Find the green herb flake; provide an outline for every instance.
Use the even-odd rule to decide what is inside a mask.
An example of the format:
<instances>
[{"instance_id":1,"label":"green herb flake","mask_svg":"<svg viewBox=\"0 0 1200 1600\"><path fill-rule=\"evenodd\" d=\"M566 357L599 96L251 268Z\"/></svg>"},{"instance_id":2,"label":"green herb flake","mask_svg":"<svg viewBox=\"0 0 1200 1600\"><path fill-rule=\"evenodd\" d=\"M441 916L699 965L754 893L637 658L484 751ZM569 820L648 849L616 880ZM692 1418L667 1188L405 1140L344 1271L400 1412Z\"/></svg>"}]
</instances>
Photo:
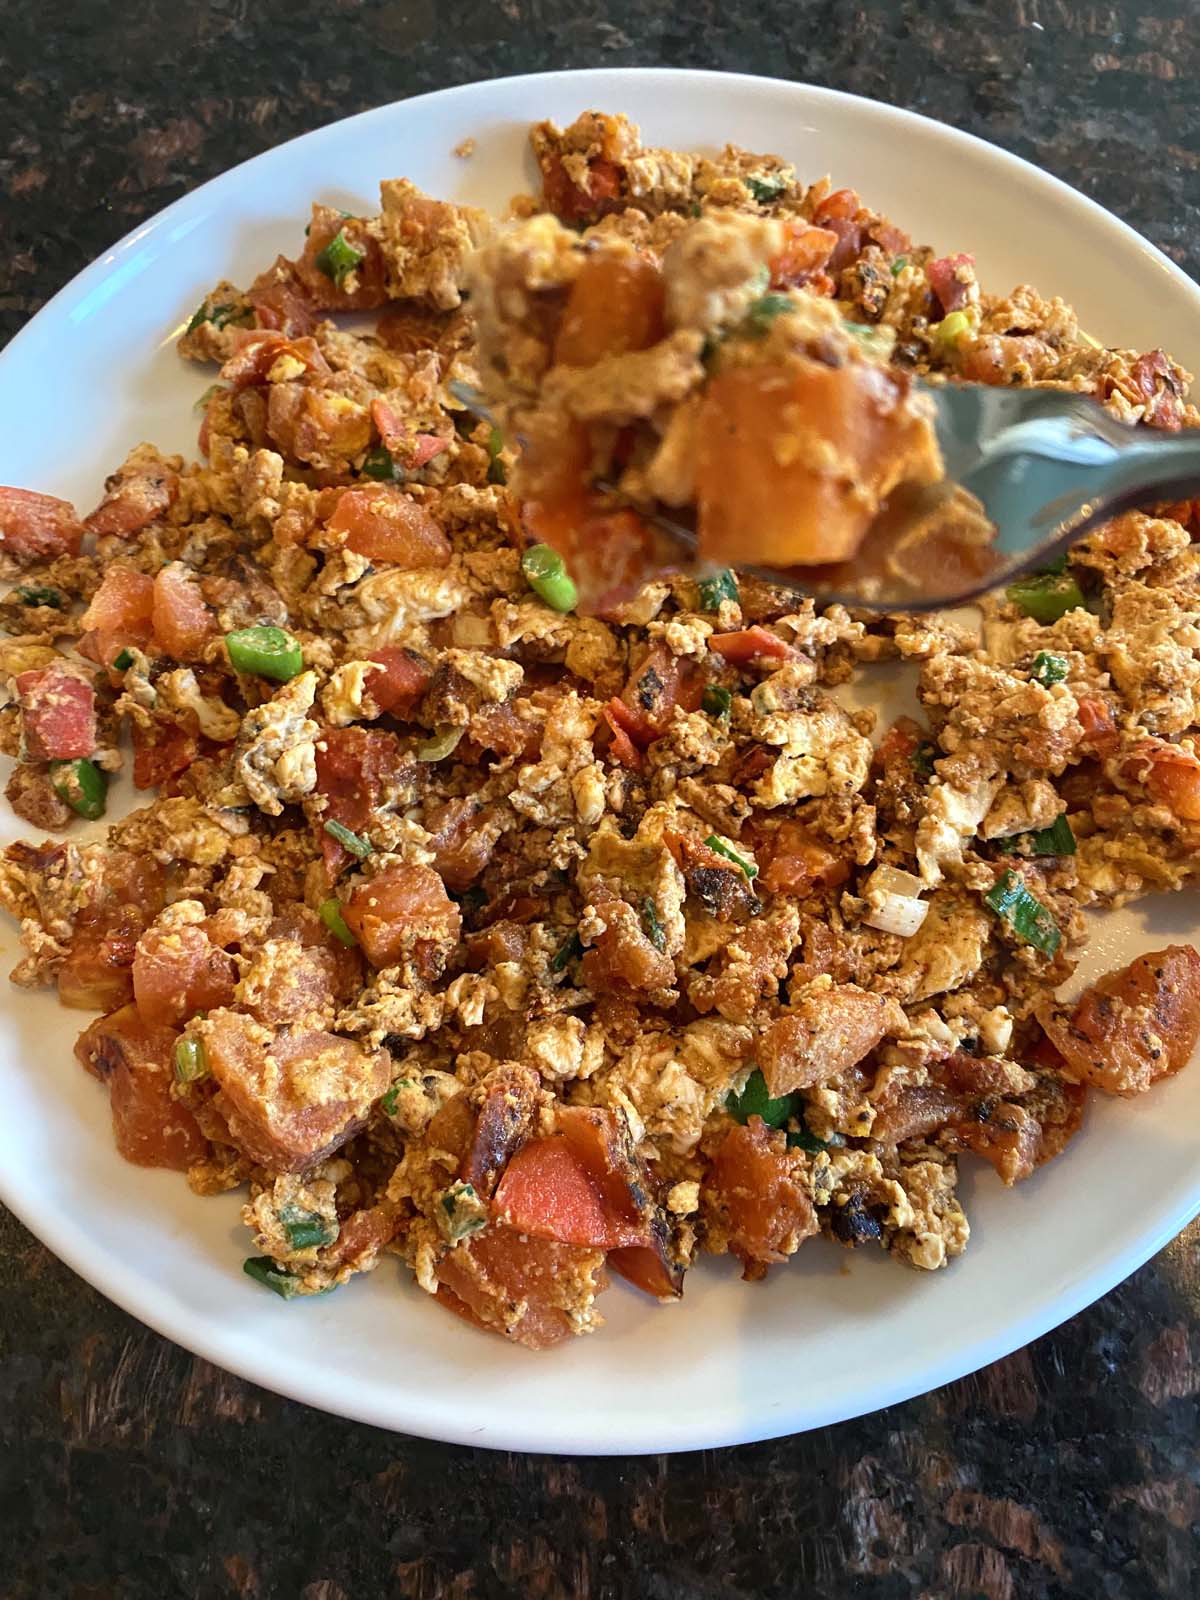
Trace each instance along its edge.
<instances>
[{"instance_id":1,"label":"green herb flake","mask_svg":"<svg viewBox=\"0 0 1200 1600\"><path fill-rule=\"evenodd\" d=\"M701 578L698 583L699 597L702 610L716 612L723 601L737 602L740 598L736 576L731 569L725 568L709 576Z\"/></svg>"},{"instance_id":2,"label":"green herb flake","mask_svg":"<svg viewBox=\"0 0 1200 1600\"><path fill-rule=\"evenodd\" d=\"M774 1098L770 1096L761 1070L754 1068L740 1092L730 1094L726 1101L726 1109L735 1120L745 1125L752 1116L759 1116L768 1127L781 1128L793 1114L795 1097L791 1095Z\"/></svg>"},{"instance_id":3,"label":"green herb flake","mask_svg":"<svg viewBox=\"0 0 1200 1600\"><path fill-rule=\"evenodd\" d=\"M778 198L789 186L789 181L786 176L780 173L775 173L764 177L748 177L743 180L755 200L760 204L766 204Z\"/></svg>"},{"instance_id":4,"label":"green herb flake","mask_svg":"<svg viewBox=\"0 0 1200 1600\"><path fill-rule=\"evenodd\" d=\"M340 228L328 244L316 255L314 263L318 270L333 281L336 288L341 289L346 279L365 260L365 252L356 249L346 238L344 229Z\"/></svg>"},{"instance_id":5,"label":"green herb flake","mask_svg":"<svg viewBox=\"0 0 1200 1600\"><path fill-rule=\"evenodd\" d=\"M325 1246L335 1242L340 1232L336 1221L327 1220L318 1213L307 1211L293 1203L287 1203L279 1209L279 1219L290 1248L296 1250Z\"/></svg>"},{"instance_id":6,"label":"green herb flake","mask_svg":"<svg viewBox=\"0 0 1200 1600\"><path fill-rule=\"evenodd\" d=\"M112 668L120 673L126 671L134 664L134 655L128 647L121 649L112 661Z\"/></svg>"},{"instance_id":7,"label":"green herb flake","mask_svg":"<svg viewBox=\"0 0 1200 1600\"><path fill-rule=\"evenodd\" d=\"M909 758L910 765L916 774L922 777L927 778L933 775L933 763L938 755L938 750L936 745L929 741L921 741L914 750Z\"/></svg>"},{"instance_id":8,"label":"green herb flake","mask_svg":"<svg viewBox=\"0 0 1200 1600\"><path fill-rule=\"evenodd\" d=\"M747 880L753 880L758 874L758 867L754 862L743 857L731 846L715 834L711 834L704 841L706 846L729 860L740 869Z\"/></svg>"},{"instance_id":9,"label":"green herb flake","mask_svg":"<svg viewBox=\"0 0 1200 1600\"><path fill-rule=\"evenodd\" d=\"M1085 606L1084 597L1074 577L1064 573L1045 572L1037 575L1020 579L1006 587L1007 599L1026 615L1042 625L1050 625L1060 620L1068 611Z\"/></svg>"},{"instance_id":10,"label":"green herb flake","mask_svg":"<svg viewBox=\"0 0 1200 1600\"><path fill-rule=\"evenodd\" d=\"M730 690L722 686L709 684L704 690L701 703L701 707L704 712L720 720L728 720L731 714L732 694Z\"/></svg>"},{"instance_id":11,"label":"green herb flake","mask_svg":"<svg viewBox=\"0 0 1200 1600\"><path fill-rule=\"evenodd\" d=\"M764 293L754 300L747 309L743 324L746 330L756 337L763 337L777 317L794 309L793 303L788 295L776 293Z\"/></svg>"},{"instance_id":12,"label":"green herb flake","mask_svg":"<svg viewBox=\"0 0 1200 1600\"><path fill-rule=\"evenodd\" d=\"M396 1116L398 1109L398 1098L400 1090L415 1086L416 1079L405 1077L395 1081L381 1098L380 1104L384 1112L389 1116Z\"/></svg>"},{"instance_id":13,"label":"green herb flake","mask_svg":"<svg viewBox=\"0 0 1200 1600\"><path fill-rule=\"evenodd\" d=\"M1042 686L1047 688L1066 679L1069 672L1069 662L1065 656L1053 652L1039 651L1032 662L1031 677Z\"/></svg>"},{"instance_id":14,"label":"green herb flake","mask_svg":"<svg viewBox=\"0 0 1200 1600\"><path fill-rule=\"evenodd\" d=\"M907 264L907 257L901 256L894 259L891 265L891 273L893 277L898 277Z\"/></svg>"},{"instance_id":15,"label":"green herb flake","mask_svg":"<svg viewBox=\"0 0 1200 1600\"><path fill-rule=\"evenodd\" d=\"M382 444L368 451L363 461L361 470L365 476L381 482L403 482L408 476L390 452Z\"/></svg>"},{"instance_id":16,"label":"green herb flake","mask_svg":"<svg viewBox=\"0 0 1200 1600\"><path fill-rule=\"evenodd\" d=\"M344 920L341 904L336 897L329 897L321 903L318 914L324 925L339 942L348 947L354 947L358 942Z\"/></svg>"},{"instance_id":17,"label":"green herb flake","mask_svg":"<svg viewBox=\"0 0 1200 1600\"><path fill-rule=\"evenodd\" d=\"M65 605L65 597L58 589L46 586L22 584L13 590L11 596L23 605L63 610Z\"/></svg>"},{"instance_id":18,"label":"green herb flake","mask_svg":"<svg viewBox=\"0 0 1200 1600\"><path fill-rule=\"evenodd\" d=\"M334 818L323 823L324 831L348 851L360 859L366 859L372 852L372 844Z\"/></svg>"},{"instance_id":19,"label":"green herb flake","mask_svg":"<svg viewBox=\"0 0 1200 1600\"><path fill-rule=\"evenodd\" d=\"M831 1143L818 1138L809 1131L801 1112L799 1128L789 1129L786 1138L788 1148L798 1148L810 1154L817 1154L831 1148Z\"/></svg>"},{"instance_id":20,"label":"green herb flake","mask_svg":"<svg viewBox=\"0 0 1200 1600\"><path fill-rule=\"evenodd\" d=\"M659 918L655 901L648 896L643 899L641 913L643 927L649 940L660 953L664 952L666 940L665 931Z\"/></svg>"},{"instance_id":21,"label":"green herb flake","mask_svg":"<svg viewBox=\"0 0 1200 1600\"><path fill-rule=\"evenodd\" d=\"M579 934L575 930L562 943L550 962L550 971L557 974L564 971L568 965L581 957L583 953L583 947Z\"/></svg>"},{"instance_id":22,"label":"green herb flake","mask_svg":"<svg viewBox=\"0 0 1200 1600\"><path fill-rule=\"evenodd\" d=\"M243 1270L247 1275L285 1300L290 1300L302 1295L302 1279L280 1268L270 1255L247 1259L243 1263ZM317 1291L317 1294L329 1293L335 1284L328 1289Z\"/></svg>"},{"instance_id":23,"label":"green herb flake","mask_svg":"<svg viewBox=\"0 0 1200 1600\"><path fill-rule=\"evenodd\" d=\"M1018 937L1049 957L1053 957L1061 943L1061 933L1049 911L1027 888L1019 875L1010 869L1004 872L984 898L985 902Z\"/></svg>"}]
</instances>

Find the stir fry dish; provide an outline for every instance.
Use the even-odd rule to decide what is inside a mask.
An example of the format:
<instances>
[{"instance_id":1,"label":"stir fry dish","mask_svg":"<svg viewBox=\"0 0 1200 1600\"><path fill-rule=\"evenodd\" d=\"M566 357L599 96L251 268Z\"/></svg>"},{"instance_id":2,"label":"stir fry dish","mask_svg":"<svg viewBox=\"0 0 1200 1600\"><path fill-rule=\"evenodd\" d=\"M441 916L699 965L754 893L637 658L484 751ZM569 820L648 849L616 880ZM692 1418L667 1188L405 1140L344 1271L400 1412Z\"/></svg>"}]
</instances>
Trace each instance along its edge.
<instances>
[{"instance_id":1,"label":"stir fry dish","mask_svg":"<svg viewBox=\"0 0 1200 1600\"><path fill-rule=\"evenodd\" d=\"M1183 944L1142 956L1064 1002L1094 911L1192 882L1200 856L1200 506L1125 515L1088 535L1062 565L987 599L980 632L957 618L823 609L729 564L756 537L773 553L854 555L864 517L893 484L939 472L913 374L1078 388L1146 427L1194 426L1184 374L1166 355L1104 348L1060 300L982 292L969 255L934 256L845 190L801 183L786 162L730 147L717 159L646 148L625 118L594 113L532 131L543 187L507 225L390 180L370 218L315 204L306 231L247 287L218 283L181 329L179 355L210 367L194 462L137 443L88 514L33 488L0 488L1 747L13 760L7 799L40 836L0 857L0 899L20 924L23 954L12 979L89 1013L76 1056L107 1091L117 1149L132 1163L178 1170L197 1194L243 1191L249 1277L286 1300L325 1293L395 1256L446 1310L531 1349L595 1329L612 1278L669 1301L701 1253L731 1253L754 1281L817 1235L933 1271L964 1250L970 1229L956 1192L959 1160L983 1160L1011 1185L1066 1149L1094 1091L1130 1097L1186 1065L1200 1031L1200 954ZM709 574L641 576L657 535L636 509L643 496L696 505ZM909 663L918 677L919 721L846 708L846 684ZM143 805L106 820L110 784L128 763ZM500 395L496 422L463 408L461 385Z\"/></svg>"}]
</instances>

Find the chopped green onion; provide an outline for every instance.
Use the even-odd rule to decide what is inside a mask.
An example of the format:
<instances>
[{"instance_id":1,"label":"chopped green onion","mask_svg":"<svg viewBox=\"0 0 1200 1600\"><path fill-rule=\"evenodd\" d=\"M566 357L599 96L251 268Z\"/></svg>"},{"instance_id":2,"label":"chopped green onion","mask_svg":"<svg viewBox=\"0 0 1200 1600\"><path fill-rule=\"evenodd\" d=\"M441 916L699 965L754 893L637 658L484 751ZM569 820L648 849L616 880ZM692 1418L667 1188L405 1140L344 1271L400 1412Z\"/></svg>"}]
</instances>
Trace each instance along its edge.
<instances>
[{"instance_id":1,"label":"chopped green onion","mask_svg":"<svg viewBox=\"0 0 1200 1600\"><path fill-rule=\"evenodd\" d=\"M702 710L708 714L721 720L728 719L731 713L732 697L731 691L721 686L709 684L704 690L701 704Z\"/></svg>"},{"instance_id":2,"label":"chopped green onion","mask_svg":"<svg viewBox=\"0 0 1200 1600\"><path fill-rule=\"evenodd\" d=\"M788 1129L786 1136L787 1148L798 1148L810 1154L817 1154L832 1147L833 1141L824 1141L812 1134L804 1121L803 1113L799 1113L800 1127L794 1130Z\"/></svg>"},{"instance_id":3,"label":"chopped green onion","mask_svg":"<svg viewBox=\"0 0 1200 1600\"><path fill-rule=\"evenodd\" d=\"M935 343L943 347L952 347L957 345L961 339L971 331L971 320L965 311L957 310L951 312L932 328L932 336Z\"/></svg>"},{"instance_id":4,"label":"chopped green onion","mask_svg":"<svg viewBox=\"0 0 1200 1600\"><path fill-rule=\"evenodd\" d=\"M883 359L890 357L895 345L895 330L887 325L878 326L845 320L842 326L866 353Z\"/></svg>"},{"instance_id":5,"label":"chopped green onion","mask_svg":"<svg viewBox=\"0 0 1200 1600\"><path fill-rule=\"evenodd\" d=\"M933 775L933 762L938 754L937 746L929 741L921 741L914 750L909 759L912 768L920 777L928 777Z\"/></svg>"},{"instance_id":6,"label":"chopped green onion","mask_svg":"<svg viewBox=\"0 0 1200 1600\"><path fill-rule=\"evenodd\" d=\"M901 256L894 259L891 266L891 272L894 277L898 277L905 267L907 263L907 257Z\"/></svg>"},{"instance_id":7,"label":"chopped green onion","mask_svg":"<svg viewBox=\"0 0 1200 1600\"><path fill-rule=\"evenodd\" d=\"M1059 575L1065 573L1067 566L1067 553L1064 551L1052 561L1043 567L1036 569L1034 576L1053 575Z\"/></svg>"},{"instance_id":8,"label":"chopped green onion","mask_svg":"<svg viewBox=\"0 0 1200 1600\"><path fill-rule=\"evenodd\" d=\"M286 683L303 669L303 656L300 644L290 633L274 625L258 625L226 633L225 640L232 666L237 672L251 673Z\"/></svg>"},{"instance_id":9,"label":"chopped green onion","mask_svg":"<svg viewBox=\"0 0 1200 1600\"><path fill-rule=\"evenodd\" d=\"M398 1108L398 1096L401 1089L414 1086L416 1079L405 1077L395 1081L381 1098L380 1103L381 1107L388 1116L396 1115Z\"/></svg>"},{"instance_id":10,"label":"chopped green onion","mask_svg":"<svg viewBox=\"0 0 1200 1600\"><path fill-rule=\"evenodd\" d=\"M788 187L788 179L782 174L776 173L764 178L748 177L744 180L754 199L761 205L778 198Z\"/></svg>"},{"instance_id":11,"label":"chopped green onion","mask_svg":"<svg viewBox=\"0 0 1200 1600\"><path fill-rule=\"evenodd\" d=\"M661 954L665 949L665 931L658 916L656 905L654 899L648 896L643 899L642 906L642 920L648 939Z\"/></svg>"},{"instance_id":12,"label":"chopped green onion","mask_svg":"<svg viewBox=\"0 0 1200 1600\"><path fill-rule=\"evenodd\" d=\"M30 585L22 584L13 590L11 596L24 605L44 607L60 610L64 609L64 596L58 589L46 586Z\"/></svg>"},{"instance_id":13,"label":"chopped green onion","mask_svg":"<svg viewBox=\"0 0 1200 1600\"><path fill-rule=\"evenodd\" d=\"M323 823L324 831L333 838L347 850L360 859L366 859L372 852L372 845L358 834L335 819L329 819Z\"/></svg>"},{"instance_id":14,"label":"chopped green onion","mask_svg":"<svg viewBox=\"0 0 1200 1600\"><path fill-rule=\"evenodd\" d=\"M337 1239L339 1231L337 1223L329 1221L317 1213L307 1211L291 1203L282 1206L278 1215L290 1248L297 1250L328 1245Z\"/></svg>"},{"instance_id":15,"label":"chopped green onion","mask_svg":"<svg viewBox=\"0 0 1200 1600\"><path fill-rule=\"evenodd\" d=\"M717 835L713 834L707 837L704 842L706 846L734 863L749 881L758 875L758 868L755 863L742 857L729 845Z\"/></svg>"},{"instance_id":16,"label":"chopped green onion","mask_svg":"<svg viewBox=\"0 0 1200 1600\"><path fill-rule=\"evenodd\" d=\"M195 403L194 409L198 411L207 410L209 404L215 395L226 392L225 386L219 383L213 383L204 390Z\"/></svg>"},{"instance_id":17,"label":"chopped green onion","mask_svg":"<svg viewBox=\"0 0 1200 1600\"><path fill-rule=\"evenodd\" d=\"M173 1054L173 1068L176 1081L182 1084L195 1082L207 1076L209 1071L204 1044L200 1039L183 1036L176 1041Z\"/></svg>"},{"instance_id":18,"label":"chopped green onion","mask_svg":"<svg viewBox=\"0 0 1200 1600\"><path fill-rule=\"evenodd\" d=\"M522 569L530 586L551 609L566 613L574 609L578 599L577 589L566 570L562 557L548 545L536 544L525 551L521 560Z\"/></svg>"},{"instance_id":19,"label":"chopped green onion","mask_svg":"<svg viewBox=\"0 0 1200 1600\"><path fill-rule=\"evenodd\" d=\"M1006 590L1007 599L1039 624L1048 625L1057 621L1069 611L1084 606L1084 597L1075 579L1071 575L1048 573L1020 579L1008 586Z\"/></svg>"},{"instance_id":20,"label":"chopped green onion","mask_svg":"<svg viewBox=\"0 0 1200 1600\"><path fill-rule=\"evenodd\" d=\"M126 647L121 649L113 659L112 666L114 670L123 672L133 665L134 657L130 649Z\"/></svg>"},{"instance_id":21,"label":"chopped green onion","mask_svg":"<svg viewBox=\"0 0 1200 1600\"><path fill-rule=\"evenodd\" d=\"M560 973L571 963L583 955L583 947L579 935L576 931L571 933L561 945L550 962L550 970L554 973Z\"/></svg>"},{"instance_id":22,"label":"chopped green onion","mask_svg":"<svg viewBox=\"0 0 1200 1600\"><path fill-rule=\"evenodd\" d=\"M248 325L253 319L253 312L249 306L240 308L233 303L225 303L215 306L210 306L207 300L200 304L190 320L185 331L189 335L203 323L212 322L217 329L221 330L231 323L235 325Z\"/></svg>"},{"instance_id":23,"label":"chopped green onion","mask_svg":"<svg viewBox=\"0 0 1200 1600\"><path fill-rule=\"evenodd\" d=\"M243 1272L287 1301L302 1294L300 1278L280 1268L270 1255L254 1258L247 1258L243 1264ZM322 1290L317 1293L327 1293L336 1285L331 1285L329 1289Z\"/></svg>"},{"instance_id":24,"label":"chopped green onion","mask_svg":"<svg viewBox=\"0 0 1200 1600\"><path fill-rule=\"evenodd\" d=\"M717 611L723 601L739 601L739 590L735 574L731 569L725 568L710 576L700 579L698 585L701 608L706 611Z\"/></svg>"},{"instance_id":25,"label":"chopped green onion","mask_svg":"<svg viewBox=\"0 0 1200 1600\"><path fill-rule=\"evenodd\" d=\"M454 1244L485 1227L487 1223L487 1213L472 1184L461 1180L457 1180L442 1196L441 1204L447 1218L446 1231L450 1243Z\"/></svg>"},{"instance_id":26,"label":"chopped green onion","mask_svg":"<svg viewBox=\"0 0 1200 1600\"><path fill-rule=\"evenodd\" d=\"M774 1128L781 1127L793 1113L793 1095L774 1098L770 1097L762 1072L755 1067L740 1093L733 1093L726 1099L726 1109L737 1122L745 1124L751 1116L759 1116L767 1126Z\"/></svg>"},{"instance_id":27,"label":"chopped green onion","mask_svg":"<svg viewBox=\"0 0 1200 1600\"><path fill-rule=\"evenodd\" d=\"M357 941L344 919L340 902L334 896L323 901L319 908L319 917L326 927L344 946L351 947L356 945Z\"/></svg>"},{"instance_id":28,"label":"chopped green onion","mask_svg":"<svg viewBox=\"0 0 1200 1600\"><path fill-rule=\"evenodd\" d=\"M88 820L96 820L104 814L106 806L107 781L101 770L90 759L81 758L50 762L50 781L55 793L78 814Z\"/></svg>"},{"instance_id":29,"label":"chopped green onion","mask_svg":"<svg viewBox=\"0 0 1200 1600\"><path fill-rule=\"evenodd\" d=\"M1054 956L1061 943L1061 933L1048 910L1026 887L1020 876L1012 870L1006 870L984 897L985 902L1018 937L1048 956Z\"/></svg>"},{"instance_id":30,"label":"chopped green onion","mask_svg":"<svg viewBox=\"0 0 1200 1600\"><path fill-rule=\"evenodd\" d=\"M1033 661L1031 668L1031 677L1045 688L1066 680L1069 670L1069 663L1066 657L1053 652L1039 651Z\"/></svg>"},{"instance_id":31,"label":"chopped green onion","mask_svg":"<svg viewBox=\"0 0 1200 1600\"><path fill-rule=\"evenodd\" d=\"M337 288L341 289L346 277L356 269L365 258L365 252L356 249L345 237L344 229L339 229L332 239L315 257L314 264L323 274L332 280Z\"/></svg>"},{"instance_id":32,"label":"chopped green onion","mask_svg":"<svg viewBox=\"0 0 1200 1600\"><path fill-rule=\"evenodd\" d=\"M489 432L487 447L489 463L487 474L487 482L503 486L507 483L507 475L504 463L499 459L504 446L503 436L499 428L493 426Z\"/></svg>"},{"instance_id":33,"label":"chopped green onion","mask_svg":"<svg viewBox=\"0 0 1200 1600\"><path fill-rule=\"evenodd\" d=\"M452 754L464 735L466 729L456 726L449 726L440 729L429 739L418 744L415 752L418 760L425 763L435 763Z\"/></svg>"},{"instance_id":34,"label":"chopped green onion","mask_svg":"<svg viewBox=\"0 0 1200 1600\"><path fill-rule=\"evenodd\" d=\"M380 445L369 451L363 460L362 471L366 476L379 481L392 482L405 481L407 475L386 447Z\"/></svg>"},{"instance_id":35,"label":"chopped green onion","mask_svg":"<svg viewBox=\"0 0 1200 1600\"><path fill-rule=\"evenodd\" d=\"M1067 818L1065 814L1058 816L1052 825L1043 829L1030 831L1017 837L1029 841L1032 852L1035 856L1062 857L1077 854L1077 843Z\"/></svg>"},{"instance_id":36,"label":"chopped green onion","mask_svg":"<svg viewBox=\"0 0 1200 1600\"><path fill-rule=\"evenodd\" d=\"M794 309L793 301L786 294L766 293L756 298L747 309L743 324L749 332L756 336L763 336L778 316Z\"/></svg>"}]
</instances>

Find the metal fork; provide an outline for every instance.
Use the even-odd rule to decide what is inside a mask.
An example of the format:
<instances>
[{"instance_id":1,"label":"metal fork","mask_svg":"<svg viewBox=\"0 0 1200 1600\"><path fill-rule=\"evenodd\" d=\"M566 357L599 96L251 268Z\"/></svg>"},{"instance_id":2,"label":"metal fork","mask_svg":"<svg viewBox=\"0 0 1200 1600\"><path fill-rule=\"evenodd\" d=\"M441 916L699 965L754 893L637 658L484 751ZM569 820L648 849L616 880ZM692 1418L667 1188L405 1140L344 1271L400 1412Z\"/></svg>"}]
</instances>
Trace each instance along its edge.
<instances>
[{"instance_id":1,"label":"metal fork","mask_svg":"<svg viewBox=\"0 0 1200 1600\"><path fill-rule=\"evenodd\" d=\"M740 565L739 569L816 598L879 611L933 609L966 602L1029 571L1047 567L1090 528L1128 509L1200 495L1200 428L1172 435L1118 422L1092 397L1060 391L946 383L920 386L936 407L936 430L945 466L946 480L932 489L894 496L871 527L856 561L827 566L779 569ZM651 511L647 519L675 540L694 563L698 537L683 521ZM482 396L467 385L451 384L455 396L470 409L491 418Z\"/></svg>"}]
</instances>

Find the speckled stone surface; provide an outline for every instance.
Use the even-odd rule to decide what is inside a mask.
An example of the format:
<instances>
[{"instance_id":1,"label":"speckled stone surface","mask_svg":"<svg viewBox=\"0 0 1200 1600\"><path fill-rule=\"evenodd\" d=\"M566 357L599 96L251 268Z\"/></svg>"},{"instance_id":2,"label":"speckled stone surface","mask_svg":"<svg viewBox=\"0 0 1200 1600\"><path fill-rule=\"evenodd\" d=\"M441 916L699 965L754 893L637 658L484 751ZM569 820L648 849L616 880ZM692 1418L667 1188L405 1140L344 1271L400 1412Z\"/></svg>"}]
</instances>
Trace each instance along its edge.
<instances>
[{"instance_id":1,"label":"speckled stone surface","mask_svg":"<svg viewBox=\"0 0 1200 1600\"><path fill-rule=\"evenodd\" d=\"M777 1443L673 1458L594 1462L496 1456L405 1439L326 1417L230 1378L148 1332L82 1284L10 1217L0 1215L0 1600L162 1600L166 1597L325 1600L507 1596L727 1600L758 1595L820 1600L1188 1600L1200 1592L1200 1225L1070 1325L972 1378L860 1421ZM1089 5L1069 0L885 0L835 5L829 0L699 0L684 9L635 0L462 0L453 8L419 0L144 0L118 7L93 0L4 0L0 30L0 339L10 336L67 279L137 222L228 165L339 116L429 88L512 72L601 64L695 65L778 74L894 101L980 134L1043 165L1125 217L1195 275L1200 268L1200 30L1191 0Z\"/></svg>"}]
</instances>

